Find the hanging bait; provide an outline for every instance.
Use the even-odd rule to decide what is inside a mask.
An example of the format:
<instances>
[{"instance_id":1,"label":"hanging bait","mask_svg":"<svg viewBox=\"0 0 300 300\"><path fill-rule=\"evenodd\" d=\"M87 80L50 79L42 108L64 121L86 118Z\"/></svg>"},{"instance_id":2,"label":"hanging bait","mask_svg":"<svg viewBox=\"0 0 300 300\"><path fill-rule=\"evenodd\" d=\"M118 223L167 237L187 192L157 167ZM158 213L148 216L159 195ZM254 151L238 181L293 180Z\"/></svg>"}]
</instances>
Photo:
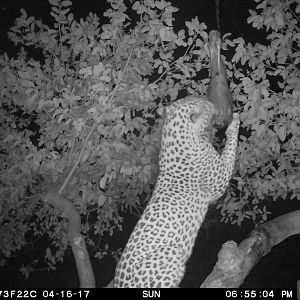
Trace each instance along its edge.
<instances>
[{"instance_id":1,"label":"hanging bait","mask_svg":"<svg viewBox=\"0 0 300 300\"><path fill-rule=\"evenodd\" d=\"M221 48L221 35L217 30L212 30L209 34L208 48L210 57L210 83L207 92L207 96L208 100L214 104L218 112L213 121L218 127L223 127L228 125L232 120L233 109L233 105L232 96L228 84L226 72L224 63L220 54Z\"/></svg>"}]
</instances>

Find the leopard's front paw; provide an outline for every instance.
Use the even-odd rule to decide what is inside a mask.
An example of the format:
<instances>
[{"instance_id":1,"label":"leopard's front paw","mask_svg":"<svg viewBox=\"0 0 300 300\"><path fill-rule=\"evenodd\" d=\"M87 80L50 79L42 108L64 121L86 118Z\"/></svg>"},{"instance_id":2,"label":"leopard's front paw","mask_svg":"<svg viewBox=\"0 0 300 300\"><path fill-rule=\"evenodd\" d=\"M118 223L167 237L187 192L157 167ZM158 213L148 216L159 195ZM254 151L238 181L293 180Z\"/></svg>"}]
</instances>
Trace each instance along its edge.
<instances>
[{"instance_id":1,"label":"leopard's front paw","mask_svg":"<svg viewBox=\"0 0 300 300\"><path fill-rule=\"evenodd\" d=\"M229 125L226 131L226 135L231 133L233 132L237 132L239 129L240 123L239 114L237 113L233 113L233 119Z\"/></svg>"}]
</instances>

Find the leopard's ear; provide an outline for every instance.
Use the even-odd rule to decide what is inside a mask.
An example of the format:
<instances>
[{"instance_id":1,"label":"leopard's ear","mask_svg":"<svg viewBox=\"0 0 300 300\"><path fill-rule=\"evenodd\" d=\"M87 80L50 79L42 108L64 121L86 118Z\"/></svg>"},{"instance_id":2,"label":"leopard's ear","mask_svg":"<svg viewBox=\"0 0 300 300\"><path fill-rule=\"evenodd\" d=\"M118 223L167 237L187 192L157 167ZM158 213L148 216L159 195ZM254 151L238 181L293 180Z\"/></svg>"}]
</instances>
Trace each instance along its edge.
<instances>
[{"instance_id":1,"label":"leopard's ear","mask_svg":"<svg viewBox=\"0 0 300 300\"><path fill-rule=\"evenodd\" d=\"M200 117L201 117L201 113L199 112L195 113L192 113L190 116L191 121L195 124Z\"/></svg>"}]
</instances>

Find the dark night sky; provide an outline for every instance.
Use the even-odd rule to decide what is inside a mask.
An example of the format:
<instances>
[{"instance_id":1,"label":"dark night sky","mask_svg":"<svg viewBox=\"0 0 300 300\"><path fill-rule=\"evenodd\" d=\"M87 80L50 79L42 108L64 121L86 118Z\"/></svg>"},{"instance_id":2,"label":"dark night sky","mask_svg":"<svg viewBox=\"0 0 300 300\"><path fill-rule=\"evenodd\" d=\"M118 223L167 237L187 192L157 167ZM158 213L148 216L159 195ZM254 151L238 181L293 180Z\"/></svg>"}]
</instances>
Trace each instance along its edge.
<instances>
[{"instance_id":1,"label":"dark night sky","mask_svg":"<svg viewBox=\"0 0 300 300\"><path fill-rule=\"evenodd\" d=\"M248 9L255 9L256 4L254 0L219 0L220 12L220 27L222 33L230 32L234 33L234 37L242 36L247 41L254 42L263 42L264 32L257 31L247 24L247 18L249 15ZM15 18L20 16L20 8L24 8L27 12L29 16L32 15L38 19L42 19L45 24L49 22L50 5L47 0L2 0L0 10L0 51L10 52L13 43L8 42L7 33L9 29L14 23ZM215 0L170 0L173 6L180 8L180 11L174 14L176 20L175 24L177 28L182 28L184 21L189 20L193 17L198 16L200 22L205 22L209 30L217 28L215 5ZM71 9L77 20L81 17L85 18L91 11L95 13L101 18L103 12L107 9L108 5L105 0L73 0L73 5Z\"/></svg>"}]
</instances>

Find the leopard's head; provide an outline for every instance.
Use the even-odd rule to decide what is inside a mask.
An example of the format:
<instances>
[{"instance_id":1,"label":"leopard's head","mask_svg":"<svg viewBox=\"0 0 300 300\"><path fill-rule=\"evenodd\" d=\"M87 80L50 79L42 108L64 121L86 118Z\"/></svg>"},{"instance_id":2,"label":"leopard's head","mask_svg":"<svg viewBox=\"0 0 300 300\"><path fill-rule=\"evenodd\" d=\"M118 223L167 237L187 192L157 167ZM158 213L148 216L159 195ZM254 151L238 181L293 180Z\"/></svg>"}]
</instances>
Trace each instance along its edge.
<instances>
[{"instance_id":1,"label":"leopard's head","mask_svg":"<svg viewBox=\"0 0 300 300\"><path fill-rule=\"evenodd\" d=\"M166 108L166 117L162 133L162 142L165 141L169 146L175 143L179 146L182 144L192 144L199 140L207 138L207 130L209 126L210 128L212 119L216 113L216 110L213 103L209 102L205 98L195 97L186 97L188 98L181 99L173 103L173 104Z\"/></svg>"}]
</instances>

